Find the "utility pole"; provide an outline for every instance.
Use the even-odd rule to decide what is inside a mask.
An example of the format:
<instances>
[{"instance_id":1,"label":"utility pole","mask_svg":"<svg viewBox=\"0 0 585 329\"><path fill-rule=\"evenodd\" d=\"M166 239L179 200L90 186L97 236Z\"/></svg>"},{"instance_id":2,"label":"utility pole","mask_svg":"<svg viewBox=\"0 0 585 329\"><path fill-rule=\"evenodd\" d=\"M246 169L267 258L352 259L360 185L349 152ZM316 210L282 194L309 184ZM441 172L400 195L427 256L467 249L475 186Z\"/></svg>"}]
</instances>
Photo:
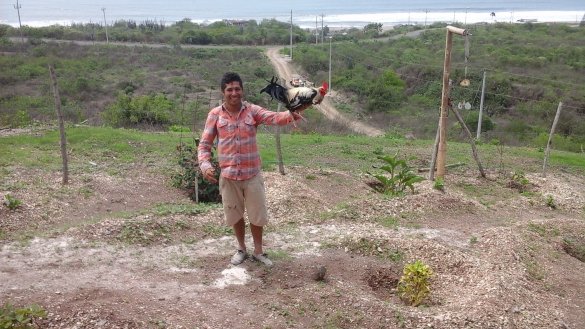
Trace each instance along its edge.
<instances>
[{"instance_id":1,"label":"utility pole","mask_svg":"<svg viewBox=\"0 0 585 329\"><path fill-rule=\"evenodd\" d=\"M425 22L424 27L426 30L427 26L427 16L429 11L427 8L425 11Z\"/></svg>"},{"instance_id":2,"label":"utility pole","mask_svg":"<svg viewBox=\"0 0 585 329\"><path fill-rule=\"evenodd\" d=\"M441 103L439 125L439 139L437 159L437 177L443 178L445 174L446 150L447 125L448 113L450 105L449 95L450 85L450 72L451 60L452 38L453 33L464 36L468 34L467 30L451 26L447 26L446 42L444 63L443 82Z\"/></svg>"},{"instance_id":3,"label":"utility pole","mask_svg":"<svg viewBox=\"0 0 585 329\"><path fill-rule=\"evenodd\" d=\"M328 76L329 90L331 90L331 80L332 62L332 43L333 35L329 36L330 41L329 54L329 74Z\"/></svg>"},{"instance_id":4,"label":"utility pole","mask_svg":"<svg viewBox=\"0 0 585 329\"><path fill-rule=\"evenodd\" d=\"M292 11L291 9L290 24L290 57L291 61L293 57L293 26L292 15Z\"/></svg>"},{"instance_id":5,"label":"utility pole","mask_svg":"<svg viewBox=\"0 0 585 329\"><path fill-rule=\"evenodd\" d=\"M24 39L22 29L21 19L20 12L21 5L19 4L18 0L17 1L15 6L14 4L14 8L17 10L19 22L19 28L21 39L22 44L24 44Z\"/></svg>"},{"instance_id":6,"label":"utility pole","mask_svg":"<svg viewBox=\"0 0 585 329\"><path fill-rule=\"evenodd\" d=\"M484 69L483 75L482 90L480 102L480 106L478 118L478 125L477 129L476 140L480 140L481 129L482 125L482 117L484 101L485 93L486 76L486 72Z\"/></svg>"},{"instance_id":7,"label":"utility pole","mask_svg":"<svg viewBox=\"0 0 585 329\"><path fill-rule=\"evenodd\" d=\"M321 43L324 43L324 14L321 14Z\"/></svg>"},{"instance_id":8,"label":"utility pole","mask_svg":"<svg viewBox=\"0 0 585 329\"><path fill-rule=\"evenodd\" d=\"M109 43L108 32L107 28L107 24L105 12L106 8L104 7L102 7L103 15L104 19L104 23L106 35L106 42Z\"/></svg>"},{"instance_id":9,"label":"utility pole","mask_svg":"<svg viewBox=\"0 0 585 329\"><path fill-rule=\"evenodd\" d=\"M316 16L315 27L315 43L318 44L318 16Z\"/></svg>"}]
</instances>

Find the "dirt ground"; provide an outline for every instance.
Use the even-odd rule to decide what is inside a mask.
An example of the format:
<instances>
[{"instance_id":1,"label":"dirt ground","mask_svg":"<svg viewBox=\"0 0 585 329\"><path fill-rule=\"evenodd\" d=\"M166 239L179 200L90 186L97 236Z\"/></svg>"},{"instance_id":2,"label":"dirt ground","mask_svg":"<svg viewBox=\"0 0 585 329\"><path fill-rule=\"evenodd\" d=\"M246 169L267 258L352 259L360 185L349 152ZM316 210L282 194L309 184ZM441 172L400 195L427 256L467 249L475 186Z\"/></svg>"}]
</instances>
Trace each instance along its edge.
<instances>
[{"instance_id":1,"label":"dirt ground","mask_svg":"<svg viewBox=\"0 0 585 329\"><path fill-rule=\"evenodd\" d=\"M477 178L475 173L447 174L445 192L434 189L428 180L417 185L417 193L393 199L376 193L367 185L370 178L352 173L289 166L284 176L274 172L264 172L271 222L266 228L265 247L275 264L271 269L249 260L238 266L228 264L236 241L222 226L222 211L217 207L198 212L184 193L170 186L169 176L138 165L114 176L103 170L72 176L70 185L63 187L58 173L48 175L33 171L15 171L1 184L0 199L9 193L23 202L21 207L13 211L0 206L0 302L23 306L39 303L48 313L47 318L36 321L39 328L585 328L585 263L570 254L567 240L585 245L585 178L565 173L549 174L547 178L528 174L532 193L522 194L491 173L489 180ZM408 306L398 298L395 288L405 264L421 259L433 269L430 297L419 307ZM324 281L316 276L325 272Z\"/></svg>"}]
</instances>

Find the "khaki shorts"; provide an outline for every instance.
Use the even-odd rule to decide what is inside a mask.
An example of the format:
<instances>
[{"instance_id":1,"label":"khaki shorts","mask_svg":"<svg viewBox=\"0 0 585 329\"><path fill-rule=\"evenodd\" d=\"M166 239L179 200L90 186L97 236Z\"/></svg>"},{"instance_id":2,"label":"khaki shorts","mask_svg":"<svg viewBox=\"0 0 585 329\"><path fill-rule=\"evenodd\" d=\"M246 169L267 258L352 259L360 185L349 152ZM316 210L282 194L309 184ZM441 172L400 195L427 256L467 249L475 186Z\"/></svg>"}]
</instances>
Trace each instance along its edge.
<instances>
[{"instance_id":1,"label":"khaki shorts","mask_svg":"<svg viewBox=\"0 0 585 329\"><path fill-rule=\"evenodd\" d=\"M257 226L265 226L268 222L268 217L266 205L264 184L262 175L259 174L248 180L242 181L232 180L220 177L219 185L224 211L226 225L231 226L235 225L240 219L244 218L244 212L247 211L248 218L251 223Z\"/></svg>"}]
</instances>

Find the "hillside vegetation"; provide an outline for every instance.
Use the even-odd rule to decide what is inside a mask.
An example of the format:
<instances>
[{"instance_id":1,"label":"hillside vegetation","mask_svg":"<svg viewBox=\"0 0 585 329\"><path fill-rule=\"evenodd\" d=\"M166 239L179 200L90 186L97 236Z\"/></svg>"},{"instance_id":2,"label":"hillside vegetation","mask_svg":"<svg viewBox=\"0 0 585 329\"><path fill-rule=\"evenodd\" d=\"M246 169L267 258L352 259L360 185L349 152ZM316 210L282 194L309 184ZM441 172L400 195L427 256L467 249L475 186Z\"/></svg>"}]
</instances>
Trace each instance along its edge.
<instances>
[{"instance_id":1,"label":"hillside vegetation","mask_svg":"<svg viewBox=\"0 0 585 329\"><path fill-rule=\"evenodd\" d=\"M66 43L47 43L33 37L24 47L5 38L16 35L16 30L3 27L0 51L0 81L4 87L0 92L0 127L22 127L38 122L49 122L55 118L53 98L50 88L47 65L52 62L56 66L63 109L69 122L145 128L200 127L208 109L219 102L218 79L225 70L239 71L243 76L248 100L274 108L275 103L257 93L274 73L263 54L265 48L231 46L195 48L165 39L152 41L169 42L169 47L125 46L96 44L85 46ZM477 128L482 78L485 69L486 79L482 140L495 143L544 147L559 101L564 103L554 142L556 148L581 153L585 139L585 91L581 87L585 81L585 28L559 24L495 24L470 26L469 57L465 66L465 39L456 36L453 43L451 100L454 106L470 103L471 110L460 110L473 133ZM312 81L327 81L331 48L333 100L336 106L358 120L369 121L383 129L422 138L434 139L441 95L445 38L444 25L436 24L416 37L401 37L400 33L405 33L417 27L398 27L384 38L365 39L366 36L381 36L378 25L344 35L334 34L331 43L316 44L304 37L297 37L292 62ZM220 30L233 37L250 35L254 24L238 29L225 23L204 27L185 22L165 29L151 35L167 34L179 36L197 29L216 35ZM303 126L304 131L345 133L338 125L328 124L315 112L309 111L309 124ZM81 27L25 28L27 36L42 37L46 36L74 38L66 34ZM286 37L289 31L275 22L265 21L255 25L261 35L269 30ZM450 139L464 138L459 125L451 115ZM254 44L287 44L276 36L269 42L254 42ZM471 81L467 88L458 84L464 79ZM250 44L226 39L222 43ZM46 35L52 29L65 32ZM120 40L133 40L116 36ZM299 29L299 35L307 32Z\"/></svg>"}]
</instances>

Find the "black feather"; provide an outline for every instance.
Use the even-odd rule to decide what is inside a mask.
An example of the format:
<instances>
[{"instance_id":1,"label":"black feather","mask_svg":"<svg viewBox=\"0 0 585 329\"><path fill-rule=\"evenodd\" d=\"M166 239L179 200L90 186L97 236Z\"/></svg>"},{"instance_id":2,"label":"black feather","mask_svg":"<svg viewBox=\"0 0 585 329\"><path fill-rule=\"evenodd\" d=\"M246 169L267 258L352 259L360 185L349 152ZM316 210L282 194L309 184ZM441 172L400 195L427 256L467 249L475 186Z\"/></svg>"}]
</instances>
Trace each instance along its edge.
<instances>
[{"instance_id":1,"label":"black feather","mask_svg":"<svg viewBox=\"0 0 585 329\"><path fill-rule=\"evenodd\" d=\"M268 85L261 90L260 93L264 92L271 96L271 99L275 99L280 102L284 104L287 108L290 106L289 101L286 94L287 89L283 86L278 83L278 78L277 78L273 76Z\"/></svg>"}]
</instances>

